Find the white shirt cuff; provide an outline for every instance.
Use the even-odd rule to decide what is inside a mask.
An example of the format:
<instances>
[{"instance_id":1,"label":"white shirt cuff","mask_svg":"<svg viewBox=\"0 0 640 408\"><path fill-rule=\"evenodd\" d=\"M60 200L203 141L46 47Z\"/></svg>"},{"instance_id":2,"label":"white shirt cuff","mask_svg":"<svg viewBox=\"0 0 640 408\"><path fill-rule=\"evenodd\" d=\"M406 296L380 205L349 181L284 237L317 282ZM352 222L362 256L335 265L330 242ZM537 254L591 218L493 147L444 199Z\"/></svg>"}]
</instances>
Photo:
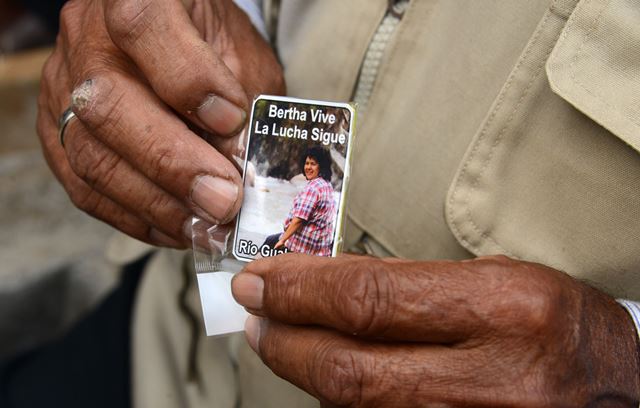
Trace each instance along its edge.
<instances>
[{"instance_id":1,"label":"white shirt cuff","mask_svg":"<svg viewBox=\"0 0 640 408\"><path fill-rule=\"evenodd\" d=\"M640 303L622 299L617 299L617 302L623 306L628 312L632 318L636 328L639 337L640 339Z\"/></svg>"},{"instance_id":2,"label":"white shirt cuff","mask_svg":"<svg viewBox=\"0 0 640 408\"><path fill-rule=\"evenodd\" d=\"M268 41L268 35L264 18L262 11L262 0L233 0L235 4L245 12L258 32L262 35L264 39Z\"/></svg>"}]
</instances>

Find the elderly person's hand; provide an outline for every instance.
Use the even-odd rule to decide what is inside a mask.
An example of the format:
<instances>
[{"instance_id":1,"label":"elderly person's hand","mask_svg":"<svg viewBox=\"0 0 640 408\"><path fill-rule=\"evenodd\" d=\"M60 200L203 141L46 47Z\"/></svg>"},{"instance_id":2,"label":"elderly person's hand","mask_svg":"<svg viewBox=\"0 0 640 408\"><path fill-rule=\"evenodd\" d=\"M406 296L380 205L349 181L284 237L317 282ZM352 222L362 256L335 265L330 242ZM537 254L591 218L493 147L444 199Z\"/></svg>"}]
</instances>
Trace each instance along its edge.
<instances>
[{"instance_id":1,"label":"elderly person's hand","mask_svg":"<svg viewBox=\"0 0 640 408\"><path fill-rule=\"evenodd\" d=\"M37 128L47 161L77 207L134 237L154 244L177 247L189 245L184 230L193 214L198 215L212 223L224 223L233 218L241 203L241 177L233 157L241 153L239 132L246 120L251 98L256 93L283 93L282 71L271 49L254 28L246 15L229 0L70 0L61 12L61 28L55 49L43 71ZM79 120L72 119L65 130L63 147L58 140L58 118L68 106L72 108Z\"/></svg>"},{"instance_id":2,"label":"elderly person's hand","mask_svg":"<svg viewBox=\"0 0 640 408\"><path fill-rule=\"evenodd\" d=\"M640 394L638 352L634 326L626 311L612 299L562 273L539 264L516 261L503 257L492 257L460 262L421 262L353 257L329 258L289 254L253 262L233 279L234 297L249 310L263 318L250 317L246 325L248 342L274 372L320 399L326 405L365 407L481 406L556 407L637 407Z\"/></svg>"}]
</instances>

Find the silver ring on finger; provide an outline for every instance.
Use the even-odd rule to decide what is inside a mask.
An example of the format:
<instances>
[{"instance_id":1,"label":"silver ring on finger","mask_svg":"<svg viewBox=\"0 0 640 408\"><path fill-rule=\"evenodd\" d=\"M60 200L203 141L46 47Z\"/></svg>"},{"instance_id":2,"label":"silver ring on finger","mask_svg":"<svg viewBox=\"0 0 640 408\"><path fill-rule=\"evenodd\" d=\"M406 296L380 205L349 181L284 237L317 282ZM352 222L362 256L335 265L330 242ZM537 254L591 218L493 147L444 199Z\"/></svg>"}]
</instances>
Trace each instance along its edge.
<instances>
[{"instance_id":1,"label":"silver ring on finger","mask_svg":"<svg viewBox=\"0 0 640 408\"><path fill-rule=\"evenodd\" d=\"M59 118L58 123L58 138L60 143L64 148L64 133L68 123L77 116L75 114L70 107L63 112Z\"/></svg>"}]
</instances>

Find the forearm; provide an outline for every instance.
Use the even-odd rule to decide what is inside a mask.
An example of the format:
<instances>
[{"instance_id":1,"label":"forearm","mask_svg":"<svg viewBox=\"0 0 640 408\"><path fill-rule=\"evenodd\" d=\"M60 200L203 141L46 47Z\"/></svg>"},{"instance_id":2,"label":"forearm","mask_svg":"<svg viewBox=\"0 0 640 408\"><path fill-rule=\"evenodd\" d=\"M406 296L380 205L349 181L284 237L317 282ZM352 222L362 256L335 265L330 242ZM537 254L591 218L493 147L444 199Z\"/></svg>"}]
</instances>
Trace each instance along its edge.
<instances>
[{"instance_id":1,"label":"forearm","mask_svg":"<svg viewBox=\"0 0 640 408\"><path fill-rule=\"evenodd\" d=\"M303 222L303 220L299 218L295 217L294 217L287 228L282 236L281 235L280 241L285 242L300 228Z\"/></svg>"}]
</instances>

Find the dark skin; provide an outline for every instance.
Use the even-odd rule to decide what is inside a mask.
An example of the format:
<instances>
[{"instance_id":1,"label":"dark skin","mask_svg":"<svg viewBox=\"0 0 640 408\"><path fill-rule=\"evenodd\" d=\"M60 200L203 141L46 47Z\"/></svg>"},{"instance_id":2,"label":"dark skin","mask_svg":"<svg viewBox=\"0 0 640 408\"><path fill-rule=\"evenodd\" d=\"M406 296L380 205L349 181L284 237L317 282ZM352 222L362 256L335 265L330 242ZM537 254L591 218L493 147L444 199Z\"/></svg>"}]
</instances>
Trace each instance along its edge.
<instances>
[{"instance_id":1,"label":"dark skin","mask_svg":"<svg viewBox=\"0 0 640 408\"><path fill-rule=\"evenodd\" d=\"M273 371L316 397L326 406L371 407L499 407L637 407L640 394L638 352L634 326L626 311L611 298L560 272L539 264L518 261L500 256L459 262L437 261L428 262L349 256L330 258L289 254L252 262L232 281L235 298L259 318L250 318L247 323L247 338L252 347Z\"/></svg>"},{"instance_id":2,"label":"dark skin","mask_svg":"<svg viewBox=\"0 0 640 408\"><path fill-rule=\"evenodd\" d=\"M319 398L325 406L406 406L637 407L640 393L637 342L632 322L626 312L608 296L553 269L540 265L498 257L459 262L428 262L360 257L326 258L290 254L253 262L232 281L235 297L259 317L247 321L248 342L274 372ZM163 246L184 247L190 244L183 231L194 213L214 223L226 223L236 214L241 202L240 176L233 158L243 151L236 132L244 122L252 94L284 92L282 71L270 47L261 39L246 16L229 0L194 1L71 0L61 14L61 29L55 50L43 71L37 128L48 163L77 207L140 240ZM215 183L206 195L217 205L205 210L197 198L202 175L225 180L238 189ZM70 104L80 119L68 123L64 148L57 139L57 118Z\"/></svg>"},{"instance_id":3,"label":"dark skin","mask_svg":"<svg viewBox=\"0 0 640 408\"><path fill-rule=\"evenodd\" d=\"M43 71L37 126L46 160L76 206L131 236L156 245L183 248L191 245L188 228L192 216L197 215L213 224L224 224L233 219L242 202L241 178L235 157L242 155L243 148L238 131L245 122L251 98L258 93L284 93L282 70L269 46L255 30L246 15L229 0L211 2L200 0L166 0L144 1L118 0L70 0L61 12L61 27L56 46ZM57 119L69 105L79 117L67 125L64 148L57 137ZM218 180L203 192L201 180L207 176Z\"/></svg>"}]
</instances>

